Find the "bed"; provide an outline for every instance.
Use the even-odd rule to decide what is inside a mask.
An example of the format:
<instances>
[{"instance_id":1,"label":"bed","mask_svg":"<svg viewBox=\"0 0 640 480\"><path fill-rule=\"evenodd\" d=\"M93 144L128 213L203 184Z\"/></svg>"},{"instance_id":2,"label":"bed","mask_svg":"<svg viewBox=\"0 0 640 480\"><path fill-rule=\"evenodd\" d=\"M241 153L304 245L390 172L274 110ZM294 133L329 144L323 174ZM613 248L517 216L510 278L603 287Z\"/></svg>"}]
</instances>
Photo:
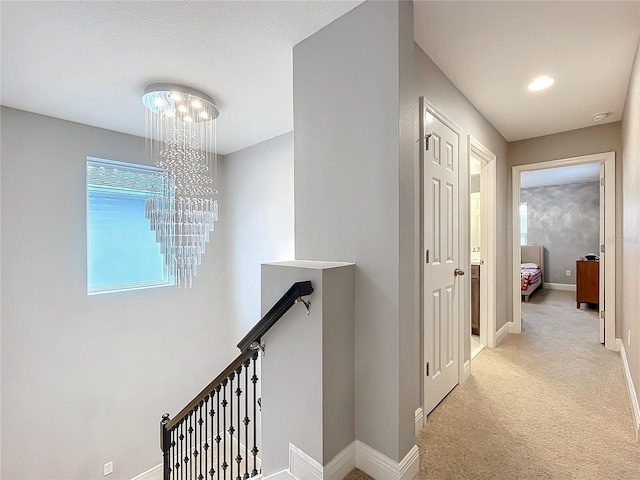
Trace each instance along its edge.
<instances>
[{"instance_id":1,"label":"bed","mask_svg":"<svg viewBox=\"0 0 640 480\"><path fill-rule=\"evenodd\" d=\"M534 293L537 289L542 287L544 274L543 267L543 247L534 245L523 245L521 248L521 294L525 301L529 301L530 295Z\"/></svg>"}]
</instances>

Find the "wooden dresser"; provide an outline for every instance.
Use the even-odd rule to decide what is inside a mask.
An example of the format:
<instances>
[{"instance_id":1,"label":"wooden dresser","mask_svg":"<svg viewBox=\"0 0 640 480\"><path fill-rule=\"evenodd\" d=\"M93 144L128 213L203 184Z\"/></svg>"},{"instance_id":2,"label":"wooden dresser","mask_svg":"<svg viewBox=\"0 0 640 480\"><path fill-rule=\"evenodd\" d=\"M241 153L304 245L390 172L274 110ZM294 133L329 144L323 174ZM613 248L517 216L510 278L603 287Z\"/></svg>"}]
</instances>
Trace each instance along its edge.
<instances>
[{"instance_id":1,"label":"wooden dresser","mask_svg":"<svg viewBox=\"0 0 640 480\"><path fill-rule=\"evenodd\" d=\"M480 265L471 265L471 329L473 335L480 335Z\"/></svg>"},{"instance_id":2,"label":"wooden dresser","mask_svg":"<svg viewBox=\"0 0 640 480\"><path fill-rule=\"evenodd\" d=\"M580 308L581 303L599 304L599 261L589 261L585 260L576 262L576 298L577 308Z\"/></svg>"}]
</instances>

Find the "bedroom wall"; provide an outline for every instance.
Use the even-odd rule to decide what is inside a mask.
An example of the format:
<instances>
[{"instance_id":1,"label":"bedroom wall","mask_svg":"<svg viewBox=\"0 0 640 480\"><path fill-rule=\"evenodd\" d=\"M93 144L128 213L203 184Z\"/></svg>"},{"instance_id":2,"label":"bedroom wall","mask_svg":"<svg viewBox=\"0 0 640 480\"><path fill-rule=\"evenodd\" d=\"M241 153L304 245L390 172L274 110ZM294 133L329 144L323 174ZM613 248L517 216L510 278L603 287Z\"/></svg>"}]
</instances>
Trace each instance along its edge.
<instances>
[{"instance_id":1,"label":"bedroom wall","mask_svg":"<svg viewBox=\"0 0 640 480\"><path fill-rule=\"evenodd\" d=\"M622 238L622 191L621 187L623 175L622 170L622 125L620 121L586 128L509 143L508 148L509 167L508 172L508 233L512 232L513 227L511 210L512 200L511 186L513 166L532 164L552 160L612 151L616 152L616 215L618 220L616 224L616 239ZM620 311L622 307L622 277L618 275L616 286L616 310ZM508 255L509 273L512 268L512 245L508 244ZM618 273L622 268L622 255L617 255L616 266ZM620 320L616 326L616 337L620 338L622 330Z\"/></svg>"},{"instance_id":2,"label":"bedroom wall","mask_svg":"<svg viewBox=\"0 0 640 480\"><path fill-rule=\"evenodd\" d=\"M527 202L527 223L528 245L544 245L544 282L576 285L575 262L579 257L591 252L597 253L599 244L599 182L590 182L586 183L554 185L521 189L521 202ZM566 277L566 270L571 270L571 277Z\"/></svg>"},{"instance_id":3,"label":"bedroom wall","mask_svg":"<svg viewBox=\"0 0 640 480\"><path fill-rule=\"evenodd\" d=\"M1 356L2 479L24 479L81 480L103 478L103 464L114 461L114 472L108 479L128 479L160 463L158 440L160 416L165 412L176 413L235 356L234 345L227 337L229 319L225 307L225 201L221 194L221 216L192 289L160 288L88 296L86 292L86 156L92 156L135 163L146 163L145 141L141 138L3 107L1 108L2 204L2 321Z\"/></svg>"}]
</instances>

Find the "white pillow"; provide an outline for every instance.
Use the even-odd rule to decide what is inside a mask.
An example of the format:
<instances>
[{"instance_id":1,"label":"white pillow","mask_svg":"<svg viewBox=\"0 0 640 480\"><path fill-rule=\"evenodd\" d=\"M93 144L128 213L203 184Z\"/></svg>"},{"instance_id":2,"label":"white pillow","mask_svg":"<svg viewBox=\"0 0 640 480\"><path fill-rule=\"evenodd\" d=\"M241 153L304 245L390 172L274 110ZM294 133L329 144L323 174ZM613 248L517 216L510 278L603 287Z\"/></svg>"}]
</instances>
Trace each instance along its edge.
<instances>
[{"instance_id":1,"label":"white pillow","mask_svg":"<svg viewBox=\"0 0 640 480\"><path fill-rule=\"evenodd\" d=\"M521 266L521 268L539 268L539 266L537 264L533 263L522 263Z\"/></svg>"}]
</instances>

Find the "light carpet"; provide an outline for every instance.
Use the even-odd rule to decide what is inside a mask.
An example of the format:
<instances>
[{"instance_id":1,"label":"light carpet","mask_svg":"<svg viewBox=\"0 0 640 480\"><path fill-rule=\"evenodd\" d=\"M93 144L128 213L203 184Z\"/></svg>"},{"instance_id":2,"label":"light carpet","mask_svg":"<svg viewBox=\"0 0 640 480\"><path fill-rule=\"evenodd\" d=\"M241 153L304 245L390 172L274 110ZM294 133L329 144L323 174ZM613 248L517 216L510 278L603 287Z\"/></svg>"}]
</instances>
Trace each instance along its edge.
<instances>
[{"instance_id":1,"label":"light carpet","mask_svg":"<svg viewBox=\"0 0 640 480\"><path fill-rule=\"evenodd\" d=\"M420 470L416 480L437 479L640 479L640 446L635 440L629 403L619 353L607 351L599 342L597 311L585 307L576 309L574 292L540 290L522 305L523 331L521 335L510 335L495 349L485 349L472 361L472 376L463 384L454 389L428 417L426 426L417 438L420 451Z\"/></svg>"}]
</instances>

